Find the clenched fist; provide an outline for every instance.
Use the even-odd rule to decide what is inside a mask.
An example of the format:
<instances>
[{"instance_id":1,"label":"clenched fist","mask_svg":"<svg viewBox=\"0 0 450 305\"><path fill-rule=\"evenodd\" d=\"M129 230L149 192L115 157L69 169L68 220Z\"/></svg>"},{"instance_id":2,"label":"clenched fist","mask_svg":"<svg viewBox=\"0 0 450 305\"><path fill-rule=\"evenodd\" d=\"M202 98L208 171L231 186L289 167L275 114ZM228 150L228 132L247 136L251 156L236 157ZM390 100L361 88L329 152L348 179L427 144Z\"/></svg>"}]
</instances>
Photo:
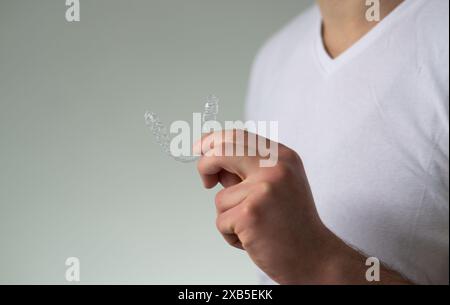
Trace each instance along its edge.
<instances>
[{"instance_id":1,"label":"clenched fist","mask_svg":"<svg viewBox=\"0 0 450 305\"><path fill-rule=\"evenodd\" d=\"M257 152L258 148L247 141L237 141L236 131L215 132L206 136L194 146L194 152L203 154L198 163L198 170L206 188L214 188L219 182L225 187L216 195L217 221L217 228L230 245L246 251L256 265L275 281L281 284L330 283L364 283L365 261L363 256L346 245L323 225L318 215L303 164L297 153L281 144L271 142L266 139L262 139L269 145L277 145L277 161L273 167L261 167L261 157ZM233 147L235 151L245 151L245 156L229 156L225 154L226 147ZM246 139L253 134L245 132ZM257 154L250 154L251 150Z\"/></svg>"}]
</instances>

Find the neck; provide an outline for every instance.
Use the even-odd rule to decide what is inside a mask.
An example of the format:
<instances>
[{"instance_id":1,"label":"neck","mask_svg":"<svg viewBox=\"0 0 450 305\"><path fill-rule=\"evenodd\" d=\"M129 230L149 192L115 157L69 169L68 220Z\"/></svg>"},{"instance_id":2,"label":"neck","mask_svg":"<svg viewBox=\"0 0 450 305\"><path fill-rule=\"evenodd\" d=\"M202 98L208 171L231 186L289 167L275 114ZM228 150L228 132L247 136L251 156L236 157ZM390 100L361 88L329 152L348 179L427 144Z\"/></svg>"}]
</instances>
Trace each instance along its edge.
<instances>
[{"instance_id":1,"label":"neck","mask_svg":"<svg viewBox=\"0 0 450 305\"><path fill-rule=\"evenodd\" d=\"M372 5L366 5L366 1L362 0L317 0L320 8L323 20L323 39L326 48L331 57L336 58L366 34L399 5L404 0L379 0L379 21L371 21L366 18L366 12L374 6Z\"/></svg>"}]
</instances>

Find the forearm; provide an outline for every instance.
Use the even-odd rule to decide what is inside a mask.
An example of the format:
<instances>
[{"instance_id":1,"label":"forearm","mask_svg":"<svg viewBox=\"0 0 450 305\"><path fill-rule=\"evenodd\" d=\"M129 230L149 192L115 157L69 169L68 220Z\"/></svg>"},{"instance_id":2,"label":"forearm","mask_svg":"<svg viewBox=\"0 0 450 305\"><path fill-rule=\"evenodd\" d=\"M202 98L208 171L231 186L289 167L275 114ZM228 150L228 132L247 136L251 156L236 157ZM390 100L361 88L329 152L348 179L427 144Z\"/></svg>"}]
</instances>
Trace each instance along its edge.
<instances>
[{"instance_id":1,"label":"forearm","mask_svg":"<svg viewBox=\"0 0 450 305\"><path fill-rule=\"evenodd\" d=\"M336 248L335 255L332 255L329 265L329 274L323 274L325 280L330 280L336 284L365 285L371 284L386 285L403 285L412 284L398 273L388 268L381 263L377 266L369 265L366 264L368 257L354 249L340 240L338 240ZM368 269L371 274L370 268L374 268L373 272L379 272L379 278L374 281L370 281L367 277Z\"/></svg>"},{"instance_id":2,"label":"forearm","mask_svg":"<svg viewBox=\"0 0 450 305\"><path fill-rule=\"evenodd\" d=\"M408 285L413 284L398 273L388 268L380 262L379 269L379 280L375 281L370 281L367 277L367 273L371 265L367 266L366 264L368 257L351 247L330 232L331 236L325 248L326 253L322 256L322 260L319 264L318 271L315 277L315 282L318 284L355 285Z\"/></svg>"}]
</instances>

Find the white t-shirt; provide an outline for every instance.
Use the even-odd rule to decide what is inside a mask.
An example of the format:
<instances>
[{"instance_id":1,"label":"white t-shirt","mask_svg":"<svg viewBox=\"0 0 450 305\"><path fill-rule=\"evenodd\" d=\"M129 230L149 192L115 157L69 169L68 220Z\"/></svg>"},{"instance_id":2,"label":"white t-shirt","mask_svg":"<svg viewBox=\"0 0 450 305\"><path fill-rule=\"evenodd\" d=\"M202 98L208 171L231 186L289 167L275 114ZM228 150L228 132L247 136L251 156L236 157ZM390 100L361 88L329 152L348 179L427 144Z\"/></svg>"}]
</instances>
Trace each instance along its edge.
<instances>
[{"instance_id":1,"label":"white t-shirt","mask_svg":"<svg viewBox=\"0 0 450 305\"><path fill-rule=\"evenodd\" d=\"M297 151L304 161L319 213L324 223L338 236L367 255L375 257L414 282L422 284L449 284L449 0L406 0L370 32L336 60L331 59L324 48L321 35L321 15L316 5L296 19L269 41L260 53L254 65L247 104L247 120L279 120L279 141Z\"/></svg>"}]
</instances>

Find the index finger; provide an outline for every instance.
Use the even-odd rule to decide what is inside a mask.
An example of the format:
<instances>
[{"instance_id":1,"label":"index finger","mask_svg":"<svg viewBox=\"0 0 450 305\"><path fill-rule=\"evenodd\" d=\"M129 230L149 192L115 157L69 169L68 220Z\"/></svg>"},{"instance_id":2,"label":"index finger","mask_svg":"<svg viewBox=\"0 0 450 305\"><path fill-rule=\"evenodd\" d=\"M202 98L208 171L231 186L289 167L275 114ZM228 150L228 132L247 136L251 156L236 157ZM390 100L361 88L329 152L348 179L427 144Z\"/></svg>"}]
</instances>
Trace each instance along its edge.
<instances>
[{"instance_id":1,"label":"index finger","mask_svg":"<svg viewBox=\"0 0 450 305\"><path fill-rule=\"evenodd\" d=\"M197 167L199 173L205 185L205 187L210 188L214 187L219 181L219 175L222 171L226 171L239 177L242 181L246 179L253 172L257 170L259 165L257 157L243 157L233 156L229 157L225 156L217 156L213 154L206 156L202 156L198 162ZM212 150L222 149L217 147Z\"/></svg>"}]
</instances>

